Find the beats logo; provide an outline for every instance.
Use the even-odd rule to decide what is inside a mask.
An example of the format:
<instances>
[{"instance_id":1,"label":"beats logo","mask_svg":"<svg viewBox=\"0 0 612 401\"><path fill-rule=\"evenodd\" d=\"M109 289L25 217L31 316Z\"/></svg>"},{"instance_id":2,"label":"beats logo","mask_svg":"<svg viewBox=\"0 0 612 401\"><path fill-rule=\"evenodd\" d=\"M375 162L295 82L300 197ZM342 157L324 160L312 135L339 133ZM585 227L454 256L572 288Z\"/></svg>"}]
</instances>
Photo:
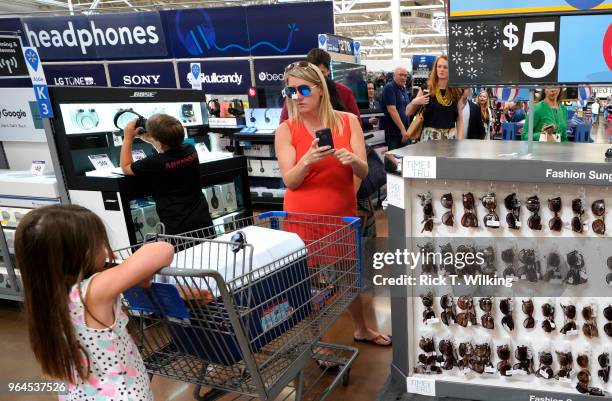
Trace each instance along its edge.
<instances>
[{"instance_id":1,"label":"beats logo","mask_svg":"<svg viewBox=\"0 0 612 401\"><path fill-rule=\"evenodd\" d=\"M612 24L610 24L604 36L603 43L603 52L604 58L609 69L612 71Z\"/></svg>"},{"instance_id":2,"label":"beats logo","mask_svg":"<svg viewBox=\"0 0 612 401\"><path fill-rule=\"evenodd\" d=\"M605 1L603 0L566 0L567 3L573 7L580 10L590 10L603 3Z\"/></svg>"}]
</instances>

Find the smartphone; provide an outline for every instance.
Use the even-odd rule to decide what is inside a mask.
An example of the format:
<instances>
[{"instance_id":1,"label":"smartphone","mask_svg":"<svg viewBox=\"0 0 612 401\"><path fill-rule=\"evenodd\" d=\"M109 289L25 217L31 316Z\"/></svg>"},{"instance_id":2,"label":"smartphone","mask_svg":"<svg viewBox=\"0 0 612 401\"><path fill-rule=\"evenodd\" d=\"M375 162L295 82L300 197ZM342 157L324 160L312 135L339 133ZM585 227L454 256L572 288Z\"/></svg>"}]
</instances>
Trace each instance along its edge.
<instances>
[{"instance_id":1,"label":"smartphone","mask_svg":"<svg viewBox=\"0 0 612 401\"><path fill-rule=\"evenodd\" d=\"M331 128L330 130L329 128L325 128L315 132L315 136L319 139L318 146L329 146L333 149L334 147Z\"/></svg>"},{"instance_id":2,"label":"smartphone","mask_svg":"<svg viewBox=\"0 0 612 401\"><path fill-rule=\"evenodd\" d=\"M424 89L423 91L423 95L426 96L430 95L429 94L429 90L428 89Z\"/></svg>"}]
</instances>

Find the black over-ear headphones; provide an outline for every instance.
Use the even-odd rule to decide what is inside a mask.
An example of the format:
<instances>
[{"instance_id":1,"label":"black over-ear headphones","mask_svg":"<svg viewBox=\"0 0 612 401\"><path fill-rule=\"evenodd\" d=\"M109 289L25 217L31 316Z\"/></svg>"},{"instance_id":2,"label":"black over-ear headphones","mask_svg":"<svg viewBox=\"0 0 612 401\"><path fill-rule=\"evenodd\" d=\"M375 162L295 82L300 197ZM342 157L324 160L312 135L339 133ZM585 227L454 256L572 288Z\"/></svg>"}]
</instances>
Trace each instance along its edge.
<instances>
[{"instance_id":1,"label":"black over-ear headphones","mask_svg":"<svg viewBox=\"0 0 612 401\"><path fill-rule=\"evenodd\" d=\"M250 122L256 122L256 119L254 115L254 110L256 109L251 109L250 116Z\"/></svg>"},{"instance_id":2,"label":"black over-ear headphones","mask_svg":"<svg viewBox=\"0 0 612 401\"><path fill-rule=\"evenodd\" d=\"M266 123L270 123L271 120L270 119L267 115L267 113L269 110L270 109L265 109L264 116L264 117Z\"/></svg>"},{"instance_id":3,"label":"black over-ear headphones","mask_svg":"<svg viewBox=\"0 0 612 401\"><path fill-rule=\"evenodd\" d=\"M219 103L218 99L212 99L208 101L207 106L209 114L210 115L216 117L220 117L221 111L220 103ZM212 102L212 106L211 108L211 104Z\"/></svg>"},{"instance_id":4,"label":"black over-ear headphones","mask_svg":"<svg viewBox=\"0 0 612 401\"><path fill-rule=\"evenodd\" d=\"M244 105L242 100L240 99L233 99L230 103L230 105L228 109L228 113L236 117L242 117L244 114Z\"/></svg>"}]
</instances>

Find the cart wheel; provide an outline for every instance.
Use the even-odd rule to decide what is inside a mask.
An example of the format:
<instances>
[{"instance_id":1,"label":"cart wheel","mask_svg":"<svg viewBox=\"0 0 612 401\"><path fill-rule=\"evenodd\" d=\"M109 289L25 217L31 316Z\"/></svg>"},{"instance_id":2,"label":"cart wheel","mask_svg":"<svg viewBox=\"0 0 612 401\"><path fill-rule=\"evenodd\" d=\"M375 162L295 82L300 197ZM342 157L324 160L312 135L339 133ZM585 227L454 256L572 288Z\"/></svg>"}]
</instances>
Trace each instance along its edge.
<instances>
[{"instance_id":1,"label":"cart wheel","mask_svg":"<svg viewBox=\"0 0 612 401\"><path fill-rule=\"evenodd\" d=\"M349 368L346 373L345 372L342 378L342 385L344 386L348 386L350 381L350 374L351 368Z\"/></svg>"}]
</instances>

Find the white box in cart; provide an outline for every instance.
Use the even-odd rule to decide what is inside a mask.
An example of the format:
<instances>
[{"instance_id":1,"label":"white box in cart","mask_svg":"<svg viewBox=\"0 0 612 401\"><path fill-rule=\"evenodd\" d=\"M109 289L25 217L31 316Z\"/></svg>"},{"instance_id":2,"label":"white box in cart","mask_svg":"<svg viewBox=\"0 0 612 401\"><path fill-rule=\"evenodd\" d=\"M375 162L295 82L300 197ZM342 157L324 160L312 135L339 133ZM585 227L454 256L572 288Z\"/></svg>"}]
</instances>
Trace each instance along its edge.
<instances>
[{"instance_id":1,"label":"white box in cart","mask_svg":"<svg viewBox=\"0 0 612 401\"><path fill-rule=\"evenodd\" d=\"M228 184L217 185L218 189L219 187L220 197L224 205L224 210L227 212L231 212L237 210L238 206L237 203L235 187L234 183L226 183Z\"/></svg>"}]
</instances>

